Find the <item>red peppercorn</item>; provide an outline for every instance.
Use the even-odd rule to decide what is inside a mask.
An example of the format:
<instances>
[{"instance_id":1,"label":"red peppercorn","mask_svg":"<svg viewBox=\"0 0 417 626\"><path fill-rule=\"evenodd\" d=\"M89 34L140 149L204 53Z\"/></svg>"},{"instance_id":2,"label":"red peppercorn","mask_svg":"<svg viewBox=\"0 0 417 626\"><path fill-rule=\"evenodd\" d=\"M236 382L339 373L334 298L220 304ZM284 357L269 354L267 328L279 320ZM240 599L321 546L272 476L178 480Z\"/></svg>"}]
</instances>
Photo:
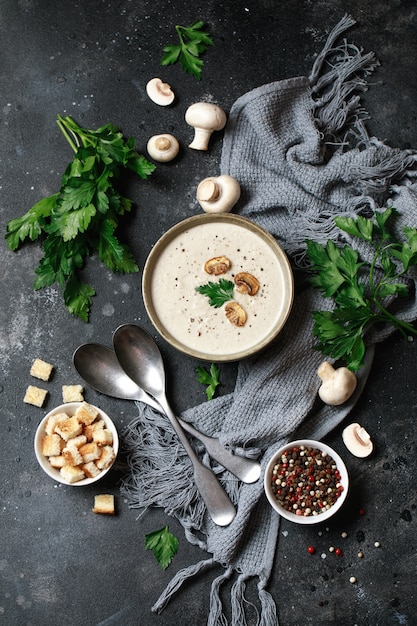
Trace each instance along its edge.
<instances>
[{"instance_id":1,"label":"red peppercorn","mask_svg":"<svg viewBox=\"0 0 417 626\"><path fill-rule=\"evenodd\" d=\"M365 510L362 508L361 507L358 511L359 516L360 515L364 515L365 514Z\"/></svg>"},{"instance_id":2,"label":"red peppercorn","mask_svg":"<svg viewBox=\"0 0 417 626\"><path fill-rule=\"evenodd\" d=\"M335 554L338 556L343 556L343 552L341 548L336 548L335 550Z\"/></svg>"},{"instance_id":3,"label":"red peppercorn","mask_svg":"<svg viewBox=\"0 0 417 626\"><path fill-rule=\"evenodd\" d=\"M315 554L316 550L315 551L315 547L310 545L307 550L309 554Z\"/></svg>"}]
</instances>

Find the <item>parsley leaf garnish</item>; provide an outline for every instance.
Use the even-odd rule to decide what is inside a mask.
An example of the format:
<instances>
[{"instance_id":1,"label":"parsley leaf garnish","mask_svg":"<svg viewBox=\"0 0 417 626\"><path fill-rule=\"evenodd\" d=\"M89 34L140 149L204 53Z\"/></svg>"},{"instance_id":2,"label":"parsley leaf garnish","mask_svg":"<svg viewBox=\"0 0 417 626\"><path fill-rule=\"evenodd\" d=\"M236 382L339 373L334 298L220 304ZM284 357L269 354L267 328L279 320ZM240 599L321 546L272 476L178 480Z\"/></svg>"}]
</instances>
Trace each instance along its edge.
<instances>
[{"instance_id":1,"label":"parsley leaf garnish","mask_svg":"<svg viewBox=\"0 0 417 626\"><path fill-rule=\"evenodd\" d=\"M225 303L233 299L234 282L222 278L217 282L208 281L209 282L196 288L196 291L203 295L206 295L209 299L209 304L216 308L220 308Z\"/></svg>"},{"instance_id":2,"label":"parsley leaf garnish","mask_svg":"<svg viewBox=\"0 0 417 626\"><path fill-rule=\"evenodd\" d=\"M198 382L207 385L206 391L207 399L210 400L214 397L215 391L220 382L219 378L220 372L219 368L216 364L212 363L210 366L209 372L206 368L199 366L196 369Z\"/></svg>"},{"instance_id":3,"label":"parsley leaf garnish","mask_svg":"<svg viewBox=\"0 0 417 626\"><path fill-rule=\"evenodd\" d=\"M410 324L399 319L387 309L390 299L396 296L406 296L408 292L405 275L410 266L417 265L417 229L407 227L403 229L404 241L397 241L388 229L388 222L399 213L395 208L390 207L370 218L361 216L354 218L341 216L335 218L336 225L343 231L369 244L373 250L373 258L368 262L360 259L358 251L349 245L339 246L330 240L324 245L311 241L307 241L307 255L310 259L312 275L309 279L312 285L320 289L325 297L334 299L334 308L329 311L317 311L313 313L314 323L313 334L318 340L316 348L324 354L337 359L344 359L349 370L356 371L362 366L365 352L364 334L372 326L378 323L388 323L401 332L405 338L408 334L417 334L417 330Z\"/></svg>"},{"instance_id":4,"label":"parsley leaf garnish","mask_svg":"<svg viewBox=\"0 0 417 626\"><path fill-rule=\"evenodd\" d=\"M186 27L179 25L175 26L179 41L179 44L169 44L163 48L164 55L161 60L161 65L166 66L175 63L179 61L183 70L200 80L204 63L199 57L206 50L208 46L213 45L213 41L207 32L203 30L204 22L200 20L195 22L190 26Z\"/></svg>"},{"instance_id":5,"label":"parsley leaf garnish","mask_svg":"<svg viewBox=\"0 0 417 626\"><path fill-rule=\"evenodd\" d=\"M179 543L178 539L170 532L168 526L166 526L158 530L152 532L145 535L145 548L152 551L158 563L163 570L165 570L171 562L173 557L177 552Z\"/></svg>"},{"instance_id":6,"label":"parsley leaf garnish","mask_svg":"<svg viewBox=\"0 0 417 626\"><path fill-rule=\"evenodd\" d=\"M118 241L116 231L120 217L131 210L132 202L120 194L114 185L123 168L131 170L144 180L156 167L135 151L133 138L125 139L122 134L115 126L108 124L94 131L80 127L71 117L57 115L57 124L75 153L73 160L62 175L60 191L39 201L25 214L8 222L5 237L9 249L15 251L27 240L34 241L43 235L43 256L35 271L34 289L36 290L58 283L63 293L65 306L71 314L88 321L92 298L95 294L94 288L79 281L76 273L82 269L88 256L97 251L101 262L113 272L131 273L139 270L128 247Z\"/></svg>"}]
</instances>

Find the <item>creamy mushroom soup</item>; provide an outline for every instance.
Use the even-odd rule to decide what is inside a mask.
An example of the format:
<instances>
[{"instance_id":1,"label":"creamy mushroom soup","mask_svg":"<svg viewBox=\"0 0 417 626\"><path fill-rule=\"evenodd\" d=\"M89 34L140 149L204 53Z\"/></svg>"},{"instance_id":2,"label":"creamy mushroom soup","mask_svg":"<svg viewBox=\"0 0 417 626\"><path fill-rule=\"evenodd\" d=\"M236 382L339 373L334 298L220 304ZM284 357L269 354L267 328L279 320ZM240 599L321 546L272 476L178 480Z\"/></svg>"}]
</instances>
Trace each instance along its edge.
<instances>
[{"instance_id":1,"label":"creamy mushroom soup","mask_svg":"<svg viewBox=\"0 0 417 626\"><path fill-rule=\"evenodd\" d=\"M292 297L292 277L286 257L276 245L244 225L214 221L195 225L181 231L163 246L154 264L150 289L153 312L166 332L176 341L193 350L214 358L242 353L256 346L272 333L282 318L286 319ZM233 282L235 275L241 272L249 273L259 281L259 291L253 296L239 292L235 286L233 290L233 301L238 303L246 312L246 321L243 326L235 326L227 317L225 311L227 303L218 308L211 306L208 297L195 289L210 282L215 283L222 279ZM223 275L210 275L203 269L207 261L221 255L230 260L231 266Z\"/></svg>"}]
</instances>

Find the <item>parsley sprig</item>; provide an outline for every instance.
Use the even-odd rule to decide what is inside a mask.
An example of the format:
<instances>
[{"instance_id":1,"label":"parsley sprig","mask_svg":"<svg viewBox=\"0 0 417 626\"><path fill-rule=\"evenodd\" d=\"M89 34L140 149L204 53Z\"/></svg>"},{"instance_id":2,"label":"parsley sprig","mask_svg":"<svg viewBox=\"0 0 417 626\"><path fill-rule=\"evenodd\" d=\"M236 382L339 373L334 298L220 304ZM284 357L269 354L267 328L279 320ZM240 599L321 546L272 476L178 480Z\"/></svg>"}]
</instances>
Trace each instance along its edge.
<instances>
[{"instance_id":1,"label":"parsley sprig","mask_svg":"<svg viewBox=\"0 0 417 626\"><path fill-rule=\"evenodd\" d=\"M153 553L158 563L163 570L165 570L171 562L173 557L178 552L179 541L169 530L168 525L158 530L149 533L145 535L145 548L153 551Z\"/></svg>"},{"instance_id":2,"label":"parsley sprig","mask_svg":"<svg viewBox=\"0 0 417 626\"><path fill-rule=\"evenodd\" d=\"M209 370L203 367L199 366L196 369L198 382L207 385L206 390L207 399L209 400L213 399L217 387L220 383L219 377L220 375L220 369L216 364L212 363Z\"/></svg>"},{"instance_id":3,"label":"parsley sprig","mask_svg":"<svg viewBox=\"0 0 417 626\"><path fill-rule=\"evenodd\" d=\"M405 275L410 267L417 264L417 230L409 227L403 228L404 242L397 241L388 229L388 222L399 213L395 208L390 207L381 212L375 212L373 218L357 217L335 217L335 223L343 231L369 244L373 254L372 259L368 262L361 259L357 250L348 245L340 246L329 240L325 246L314 241L307 241L307 254L312 264L310 282L322 292L325 297L334 299L334 308L330 311L315 311L313 332L318 341L316 348L326 355L345 361L348 368L355 372L362 365L365 352L364 334L372 326L381 322L390 324L404 335L417 334L417 330L410 324L399 319L386 309L392 297L408 295L408 289Z\"/></svg>"},{"instance_id":4,"label":"parsley sprig","mask_svg":"<svg viewBox=\"0 0 417 626\"><path fill-rule=\"evenodd\" d=\"M57 124L75 153L73 160L66 169L62 177L60 191L39 201L25 214L8 222L5 238L9 248L14 252L27 240L34 241L43 235L43 257L38 264L34 286L36 290L58 283L63 293L65 307L72 314L88 322L92 296L96 295L93 286L80 282L78 275L88 257L96 250L102 263L112 271L127 273L139 271L128 247L119 241L115 233L120 217L131 210L132 202L117 191L114 184L123 169L131 170L144 180L156 167L135 151L133 137L125 140L122 133L113 125L107 124L94 131L80 127L71 117L57 115Z\"/></svg>"},{"instance_id":5,"label":"parsley sprig","mask_svg":"<svg viewBox=\"0 0 417 626\"><path fill-rule=\"evenodd\" d=\"M166 66L175 63L179 61L183 70L200 80L204 63L199 56L206 51L207 47L213 45L213 41L209 34L203 30L204 22L200 20L187 27L179 25L175 26L179 41L179 44L169 44L163 48L164 55L161 60L161 65Z\"/></svg>"},{"instance_id":6,"label":"parsley sprig","mask_svg":"<svg viewBox=\"0 0 417 626\"><path fill-rule=\"evenodd\" d=\"M227 302L233 299L234 283L231 281L222 278L217 282L209 281L209 282L196 288L196 291L203 295L206 295L209 299L209 304L215 308L219 308Z\"/></svg>"}]
</instances>

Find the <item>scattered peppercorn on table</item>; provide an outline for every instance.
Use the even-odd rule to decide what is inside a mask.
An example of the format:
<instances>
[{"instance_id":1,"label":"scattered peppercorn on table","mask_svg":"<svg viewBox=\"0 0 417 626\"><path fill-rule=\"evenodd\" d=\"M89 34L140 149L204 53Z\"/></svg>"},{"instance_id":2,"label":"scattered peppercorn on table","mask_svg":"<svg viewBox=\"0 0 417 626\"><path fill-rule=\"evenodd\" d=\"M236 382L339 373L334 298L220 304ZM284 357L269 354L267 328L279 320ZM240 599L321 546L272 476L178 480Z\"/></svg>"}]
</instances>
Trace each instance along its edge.
<instances>
[{"instance_id":1,"label":"scattered peppercorn on table","mask_svg":"<svg viewBox=\"0 0 417 626\"><path fill-rule=\"evenodd\" d=\"M157 340L166 365L170 400L176 414L207 400L205 385L199 383L195 368L204 364L180 352L154 332L140 293L143 266L156 241L176 223L203 212L208 192L198 185L207 179L219 198L223 117L217 118L202 149L191 147L199 120L186 123L185 113L194 103L207 102L228 114L237 97L263 84L308 74L329 31L347 11L361 23L348 35L357 47L374 50L381 63L363 100L370 114L370 133L399 148L417 147L416 21L413 3L372 2L368 0L325 0L319 4L305 0L236 3L232 0L136 2L57 2L53 0L2 1L0 22L1 80L1 158L0 189L2 290L0 314L0 479L1 491L0 624L38 626L111 624L115 626L202 626L206 624L213 573L201 572L175 596L159 616L151 612L152 606L176 573L201 559L201 550L187 541L181 527L161 509L131 510L118 490L126 469L122 439L116 462L99 482L76 488L53 481L38 465L33 446L37 425L50 410L66 401L85 401L104 410L120 433L137 415L135 404L105 396L84 384L72 365L72 353L82 343L95 341L110 345L113 331L124 322L140 323ZM417 345L396 335L379 345L366 387L349 417L325 440L344 460L349 476L349 491L340 512L321 523L302 525L281 519L277 552L267 589L275 600L280 625L388 626L414 623L417 607L415 590L416 468ZM34 291L35 270L43 255L40 241L29 242L13 253L4 240L7 222L25 214L37 202L58 192L63 175L82 176L78 170L65 171L74 154L56 124L57 115L68 116L89 130L113 123L125 136L135 138L135 149L157 168L146 177L113 170L110 177L120 197L132 200L132 210L100 195L103 217L99 249L78 276L85 287L71 284L66 299L76 307L95 285L88 323L69 313L58 284ZM163 48L178 43L176 25L190 26L201 19L211 39L187 73L179 62L162 66ZM145 549L145 536L167 526L180 543L167 569L161 569L151 550ZM371 437L374 448L369 456L355 457L343 444L342 431L350 423L359 423ZM150 138L162 135L178 141L178 153L170 160L153 160L146 147ZM216 395L231 393L235 385L237 362L221 363ZM161 106L147 95L147 83L156 77L169 86L171 103ZM120 259L131 253L139 272L112 273L109 246ZM301 491L291 505L314 513L314 497ZM337 474L326 485L326 501L340 496ZM247 200L244 190L232 188L231 211ZM248 582L245 596L256 605L257 587ZM84 232L89 218L85 212L72 227ZM78 264L80 258L65 258L58 250L55 261ZM226 598L223 611L231 624L232 607ZM115 214L119 215L118 244L113 231ZM298 466L301 451L293 451L293 465ZM285 498L282 478L276 495ZM35 240L39 222L27 234ZM77 197L82 206L85 199L81 185ZM43 280L53 270L42 265ZM287 478L288 466L275 470ZM321 467L311 480L323 479Z\"/></svg>"}]
</instances>

